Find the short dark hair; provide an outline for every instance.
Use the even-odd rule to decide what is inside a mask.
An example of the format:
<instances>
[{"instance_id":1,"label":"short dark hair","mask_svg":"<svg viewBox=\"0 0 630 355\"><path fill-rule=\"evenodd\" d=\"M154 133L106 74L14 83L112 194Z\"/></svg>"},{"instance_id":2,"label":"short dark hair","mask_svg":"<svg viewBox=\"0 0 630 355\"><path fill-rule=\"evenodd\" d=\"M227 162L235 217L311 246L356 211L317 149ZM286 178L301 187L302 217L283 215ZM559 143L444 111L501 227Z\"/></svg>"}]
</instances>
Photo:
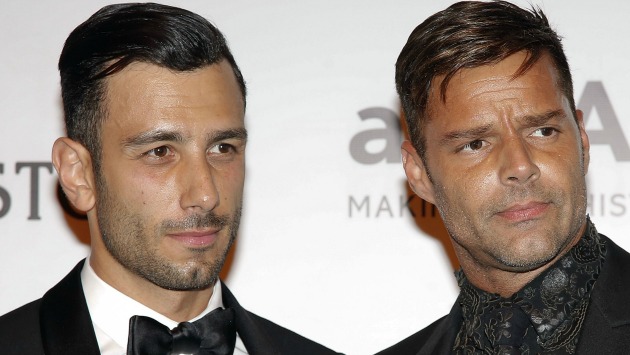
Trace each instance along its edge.
<instances>
[{"instance_id":1,"label":"short dark hair","mask_svg":"<svg viewBox=\"0 0 630 355\"><path fill-rule=\"evenodd\" d=\"M440 97L444 101L448 83L455 73L464 68L472 68L497 63L511 55L521 51L526 51L528 56L515 75L523 75L544 53L549 55L559 75L559 87L569 101L570 107L575 117L575 108L572 79L567 60L563 50L560 37L552 30L546 17L540 8L534 7L529 11L504 1L481 2L475 1L463 1L455 4L431 16L413 30L399 56L396 65L396 86L401 102L412 144L424 160L425 154L425 146L424 127L429 119L428 100L434 79L438 76L445 75L440 87Z\"/></svg>"},{"instance_id":2,"label":"short dark hair","mask_svg":"<svg viewBox=\"0 0 630 355\"><path fill-rule=\"evenodd\" d=\"M61 89L68 137L83 144L92 156L95 172L100 168L101 148L100 134L102 123L107 115L106 108L103 104L105 96L105 78L120 71L133 62L145 62L177 71L191 71L226 60L231 65L245 104L246 90L245 82L221 32L206 19L192 12L175 7L152 3L129 3L105 6L71 32L66 41L59 60L59 67L61 78Z\"/></svg>"}]
</instances>

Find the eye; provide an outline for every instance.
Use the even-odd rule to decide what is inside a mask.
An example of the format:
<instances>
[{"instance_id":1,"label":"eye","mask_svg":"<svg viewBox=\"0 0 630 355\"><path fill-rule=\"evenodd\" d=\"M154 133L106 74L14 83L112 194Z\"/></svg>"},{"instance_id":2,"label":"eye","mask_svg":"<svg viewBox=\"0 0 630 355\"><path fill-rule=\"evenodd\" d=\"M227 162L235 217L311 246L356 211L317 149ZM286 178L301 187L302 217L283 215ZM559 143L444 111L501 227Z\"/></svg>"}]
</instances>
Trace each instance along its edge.
<instances>
[{"instance_id":1,"label":"eye","mask_svg":"<svg viewBox=\"0 0 630 355\"><path fill-rule=\"evenodd\" d=\"M147 155L158 158L162 158L167 156L171 151L169 147L165 146L162 146L151 149L145 154Z\"/></svg>"},{"instance_id":2,"label":"eye","mask_svg":"<svg viewBox=\"0 0 630 355\"><path fill-rule=\"evenodd\" d=\"M480 140L475 140L468 143L461 147L461 150L466 151L475 151L480 149L484 147L484 141Z\"/></svg>"},{"instance_id":3,"label":"eye","mask_svg":"<svg viewBox=\"0 0 630 355\"><path fill-rule=\"evenodd\" d=\"M557 130L551 127L545 127L537 129L532 133L532 136L539 137L548 137L554 135L557 131Z\"/></svg>"},{"instance_id":4,"label":"eye","mask_svg":"<svg viewBox=\"0 0 630 355\"><path fill-rule=\"evenodd\" d=\"M234 152L235 148L230 144L224 143L220 143L210 148L209 153L214 154L226 154Z\"/></svg>"}]
</instances>

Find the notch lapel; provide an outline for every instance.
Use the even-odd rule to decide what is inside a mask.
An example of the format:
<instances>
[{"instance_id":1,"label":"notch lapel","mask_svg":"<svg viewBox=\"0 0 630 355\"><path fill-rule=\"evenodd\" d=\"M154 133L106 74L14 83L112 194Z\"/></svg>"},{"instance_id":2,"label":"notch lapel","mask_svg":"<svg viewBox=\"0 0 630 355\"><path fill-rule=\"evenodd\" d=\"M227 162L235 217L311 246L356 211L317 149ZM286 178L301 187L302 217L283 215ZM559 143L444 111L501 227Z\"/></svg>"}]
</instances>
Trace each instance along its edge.
<instances>
[{"instance_id":1,"label":"notch lapel","mask_svg":"<svg viewBox=\"0 0 630 355\"><path fill-rule=\"evenodd\" d=\"M234 309L235 313L235 321L237 331L249 354L263 355L280 354L281 352L277 347L261 323L256 321L255 316L244 309L239 303L223 282L221 286L224 306Z\"/></svg>"},{"instance_id":2,"label":"notch lapel","mask_svg":"<svg viewBox=\"0 0 630 355\"><path fill-rule=\"evenodd\" d=\"M96 338L81 284L80 275L85 259L76 265L70 273L43 296L40 309L40 327L43 346L47 355L96 355L100 354Z\"/></svg>"}]
</instances>

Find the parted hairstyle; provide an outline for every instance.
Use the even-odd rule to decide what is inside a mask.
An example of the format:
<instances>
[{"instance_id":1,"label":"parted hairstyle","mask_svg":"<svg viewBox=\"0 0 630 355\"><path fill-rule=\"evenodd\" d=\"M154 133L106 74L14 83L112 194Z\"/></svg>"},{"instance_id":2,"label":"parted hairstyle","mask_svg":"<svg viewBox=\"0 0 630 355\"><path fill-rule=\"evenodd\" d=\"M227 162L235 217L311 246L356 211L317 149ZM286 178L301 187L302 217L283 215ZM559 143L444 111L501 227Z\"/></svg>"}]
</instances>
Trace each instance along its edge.
<instances>
[{"instance_id":1,"label":"parted hairstyle","mask_svg":"<svg viewBox=\"0 0 630 355\"><path fill-rule=\"evenodd\" d=\"M101 157L101 145L100 134L102 123L108 114L105 100L106 78L122 70L133 62L144 62L177 71L193 71L225 60L231 65L245 103L246 89L245 82L221 32L203 17L184 9L153 3L129 3L105 6L71 32L65 43L58 65L61 78L61 89L67 133L68 137L82 144L91 154L95 171L99 172Z\"/></svg>"},{"instance_id":2,"label":"parted hairstyle","mask_svg":"<svg viewBox=\"0 0 630 355\"><path fill-rule=\"evenodd\" d=\"M425 144L424 127L431 118L431 114L428 99L432 90L438 90L434 79L439 76L444 77L439 87L440 97L444 102L447 87L451 78L461 69L495 64L511 55L526 50L527 58L516 73L515 77L524 74L544 53L549 55L558 73L558 86L568 100L574 117L576 116L572 79L568 64L559 36L550 26L546 17L540 8L534 7L529 11L504 1L481 2L477 1L462 1L454 4L446 9L431 16L413 30L401 52L396 63L395 81L409 133L409 138L423 160L425 160Z\"/></svg>"}]
</instances>

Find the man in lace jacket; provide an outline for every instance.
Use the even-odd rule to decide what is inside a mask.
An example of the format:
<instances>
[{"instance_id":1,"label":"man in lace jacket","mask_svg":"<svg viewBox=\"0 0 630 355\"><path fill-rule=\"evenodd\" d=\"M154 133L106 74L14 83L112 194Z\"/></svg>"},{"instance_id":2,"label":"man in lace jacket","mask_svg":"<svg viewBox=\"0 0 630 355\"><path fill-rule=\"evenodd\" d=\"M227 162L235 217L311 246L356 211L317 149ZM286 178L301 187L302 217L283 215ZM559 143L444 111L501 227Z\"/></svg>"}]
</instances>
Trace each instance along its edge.
<instances>
[{"instance_id":1,"label":"man in lace jacket","mask_svg":"<svg viewBox=\"0 0 630 355\"><path fill-rule=\"evenodd\" d=\"M431 16L412 32L396 63L396 82L411 139L402 145L403 164L410 185L418 196L436 205L446 226L461 267L457 277L461 292L450 313L421 331L386 350L381 354L624 354L630 349L630 281L630 255L598 232L586 214L587 199L585 178L589 162L589 144L581 112L575 108L571 75L559 37L550 27L545 15L539 9L525 10L504 1L487 2L461 2Z\"/></svg>"}]
</instances>

